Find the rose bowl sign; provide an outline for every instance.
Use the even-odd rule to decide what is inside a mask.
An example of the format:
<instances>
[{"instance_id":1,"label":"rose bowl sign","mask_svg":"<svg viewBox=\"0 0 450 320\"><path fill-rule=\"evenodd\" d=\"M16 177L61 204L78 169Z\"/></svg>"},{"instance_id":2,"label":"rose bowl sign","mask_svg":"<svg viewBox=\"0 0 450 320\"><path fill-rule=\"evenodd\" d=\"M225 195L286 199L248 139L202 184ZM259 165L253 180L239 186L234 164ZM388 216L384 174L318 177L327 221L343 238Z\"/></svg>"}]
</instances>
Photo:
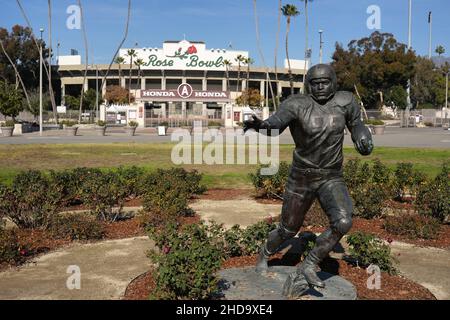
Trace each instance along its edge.
<instances>
[{"instance_id":1,"label":"rose bowl sign","mask_svg":"<svg viewBox=\"0 0 450 320\"><path fill-rule=\"evenodd\" d=\"M234 63L235 59L240 55L246 58L248 57L248 52L242 51L219 49L206 49L204 42L191 42L184 40L178 42L174 41L165 41L162 49L158 48L152 48L134 49L136 56L133 60L142 59L144 63L140 69L147 69L186 70L219 70L223 71L226 69L224 61L227 60ZM121 49L118 55L126 59L124 64L129 64L131 59L128 53L128 49ZM241 66L246 66L245 63L241 63Z\"/></svg>"},{"instance_id":2,"label":"rose bowl sign","mask_svg":"<svg viewBox=\"0 0 450 320\"><path fill-rule=\"evenodd\" d=\"M180 101L203 102L229 102L230 100L229 92L225 91L199 91L193 90L192 86L186 83L182 83L176 90L141 90L141 99L149 101Z\"/></svg>"}]
</instances>

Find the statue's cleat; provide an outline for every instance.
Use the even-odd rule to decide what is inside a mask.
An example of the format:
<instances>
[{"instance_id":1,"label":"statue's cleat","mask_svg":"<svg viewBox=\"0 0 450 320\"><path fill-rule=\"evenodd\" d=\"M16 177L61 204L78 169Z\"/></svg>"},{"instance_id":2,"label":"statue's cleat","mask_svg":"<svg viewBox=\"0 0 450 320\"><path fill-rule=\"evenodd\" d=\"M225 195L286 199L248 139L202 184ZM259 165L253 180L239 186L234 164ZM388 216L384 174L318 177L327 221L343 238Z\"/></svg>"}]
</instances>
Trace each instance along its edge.
<instances>
[{"instance_id":1,"label":"statue's cleat","mask_svg":"<svg viewBox=\"0 0 450 320\"><path fill-rule=\"evenodd\" d=\"M306 266L308 267L301 268L299 271L305 278L309 285L316 287L324 288L325 287L325 283L318 277L316 272L314 269L314 267L312 267Z\"/></svg>"},{"instance_id":2,"label":"statue's cleat","mask_svg":"<svg viewBox=\"0 0 450 320\"><path fill-rule=\"evenodd\" d=\"M269 256L265 254L265 247L263 246L260 251L257 262L255 270L258 273L266 273L268 270L268 262Z\"/></svg>"},{"instance_id":3,"label":"statue's cleat","mask_svg":"<svg viewBox=\"0 0 450 320\"><path fill-rule=\"evenodd\" d=\"M300 266L298 270L298 273L303 275L308 283L312 286L323 288L325 287L325 283L318 277L316 272L317 264L319 260L317 257L310 252Z\"/></svg>"}]
</instances>

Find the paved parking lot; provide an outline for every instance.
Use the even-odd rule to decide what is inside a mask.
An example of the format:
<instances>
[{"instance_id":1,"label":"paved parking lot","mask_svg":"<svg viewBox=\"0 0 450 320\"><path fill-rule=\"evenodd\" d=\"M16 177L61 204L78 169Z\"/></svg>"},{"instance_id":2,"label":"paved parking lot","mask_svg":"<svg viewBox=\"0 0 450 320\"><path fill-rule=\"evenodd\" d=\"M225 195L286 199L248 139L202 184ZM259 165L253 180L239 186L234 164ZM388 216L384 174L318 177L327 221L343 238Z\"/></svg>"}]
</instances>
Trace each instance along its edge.
<instances>
[{"instance_id":1,"label":"paved parking lot","mask_svg":"<svg viewBox=\"0 0 450 320\"><path fill-rule=\"evenodd\" d=\"M120 128L110 128L107 132L106 136L97 136L94 130L86 129L80 129L78 135L70 137L62 130L54 131L45 131L43 136L41 137L38 132L24 134L8 138L0 136L0 144L60 144L83 143L156 143L171 142L171 138L170 134L166 136L158 136L155 131L148 129L138 129L136 137L126 136L125 130ZM376 146L399 147L450 148L450 131L439 128L409 128L387 127L384 135L374 135L374 142ZM280 144L289 144L294 143L288 129L280 137ZM345 135L344 145L351 145L353 144L349 135Z\"/></svg>"}]
</instances>

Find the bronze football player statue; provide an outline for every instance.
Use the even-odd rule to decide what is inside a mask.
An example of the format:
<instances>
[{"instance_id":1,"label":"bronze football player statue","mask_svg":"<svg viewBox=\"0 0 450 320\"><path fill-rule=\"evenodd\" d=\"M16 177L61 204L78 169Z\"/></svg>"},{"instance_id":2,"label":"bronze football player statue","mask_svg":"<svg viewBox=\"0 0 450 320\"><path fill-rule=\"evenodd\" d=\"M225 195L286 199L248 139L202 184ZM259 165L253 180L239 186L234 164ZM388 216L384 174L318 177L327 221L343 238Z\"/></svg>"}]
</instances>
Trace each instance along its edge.
<instances>
[{"instance_id":1,"label":"bronze football player statue","mask_svg":"<svg viewBox=\"0 0 450 320\"><path fill-rule=\"evenodd\" d=\"M308 71L305 81L306 95L295 94L284 101L273 115L264 121L255 116L250 120L244 122L244 131L251 129L258 131L265 129L268 134L275 128L281 134L288 126L295 143L295 149L293 153L293 160L285 190L280 222L277 228L268 235L268 239L261 249L256 268L258 272L268 271L268 258L277 252L283 243L297 234L303 223L306 214L317 197L330 222L329 228L317 237L314 247L299 266L295 274L290 275L284 289L288 294L297 283L305 283L312 287L325 287L324 283L317 275L316 270L319 264L350 229L352 225L352 202L342 173L344 130L346 125L356 149L361 155L368 155L374 150L371 133L361 120L360 107L351 92L337 91L337 78L334 70L330 65L320 64L314 66Z\"/></svg>"}]
</instances>

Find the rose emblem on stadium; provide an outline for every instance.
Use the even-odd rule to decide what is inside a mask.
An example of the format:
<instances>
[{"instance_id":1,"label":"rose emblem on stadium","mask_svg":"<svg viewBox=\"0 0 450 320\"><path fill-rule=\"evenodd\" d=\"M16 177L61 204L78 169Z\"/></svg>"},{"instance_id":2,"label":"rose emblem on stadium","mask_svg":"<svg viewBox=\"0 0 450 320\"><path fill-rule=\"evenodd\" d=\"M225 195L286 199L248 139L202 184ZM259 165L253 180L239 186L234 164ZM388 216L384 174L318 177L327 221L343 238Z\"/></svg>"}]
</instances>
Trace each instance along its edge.
<instances>
[{"instance_id":1,"label":"rose emblem on stadium","mask_svg":"<svg viewBox=\"0 0 450 320\"><path fill-rule=\"evenodd\" d=\"M173 56L168 56L166 57L172 58L187 59L189 55L196 54L197 52L196 46L192 45L183 53L182 52L182 48L180 48L176 51L175 52Z\"/></svg>"}]
</instances>

